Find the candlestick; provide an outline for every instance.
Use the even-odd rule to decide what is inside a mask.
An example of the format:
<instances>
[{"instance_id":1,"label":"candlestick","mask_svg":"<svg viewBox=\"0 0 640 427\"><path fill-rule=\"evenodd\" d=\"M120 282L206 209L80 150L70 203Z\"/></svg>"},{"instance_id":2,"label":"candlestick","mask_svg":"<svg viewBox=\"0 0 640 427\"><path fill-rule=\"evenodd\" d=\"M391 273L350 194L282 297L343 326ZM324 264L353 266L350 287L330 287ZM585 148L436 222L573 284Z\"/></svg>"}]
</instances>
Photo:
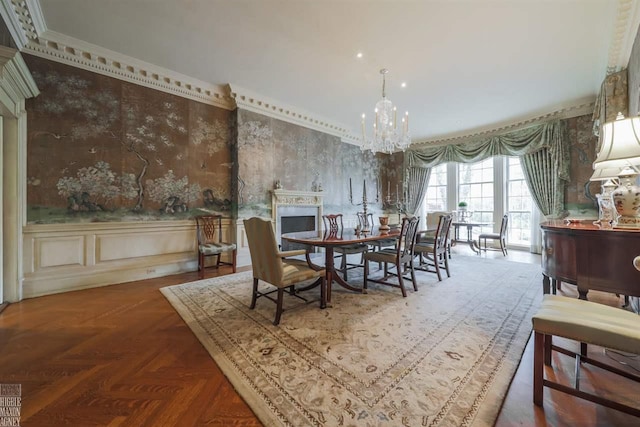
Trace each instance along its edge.
<instances>
[{"instance_id":1,"label":"candlestick","mask_svg":"<svg viewBox=\"0 0 640 427\"><path fill-rule=\"evenodd\" d=\"M394 110L393 108L394 114L394 129L398 128L397 127L397 109L394 105Z\"/></svg>"},{"instance_id":2,"label":"candlestick","mask_svg":"<svg viewBox=\"0 0 640 427\"><path fill-rule=\"evenodd\" d=\"M349 200L351 201L353 200L352 183L351 176L349 179Z\"/></svg>"},{"instance_id":3,"label":"candlestick","mask_svg":"<svg viewBox=\"0 0 640 427\"><path fill-rule=\"evenodd\" d=\"M379 178L376 178L376 203L379 199Z\"/></svg>"},{"instance_id":4,"label":"candlestick","mask_svg":"<svg viewBox=\"0 0 640 427\"><path fill-rule=\"evenodd\" d=\"M388 185L387 194L388 198L390 195L390 181L388 181Z\"/></svg>"},{"instance_id":5,"label":"candlestick","mask_svg":"<svg viewBox=\"0 0 640 427\"><path fill-rule=\"evenodd\" d=\"M363 182L363 200L366 200L366 178Z\"/></svg>"},{"instance_id":6,"label":"candlestick","mask_svg":"<svg viewBox=\"0 0 640 427\"><path fill-rule=\"evenodd\" d=\"M361 122L362 127L362 131L363 141L367 140L366 139L365 124L365 115L363 112L362 117L362 124Z\"/></svg>"}]
</instances>

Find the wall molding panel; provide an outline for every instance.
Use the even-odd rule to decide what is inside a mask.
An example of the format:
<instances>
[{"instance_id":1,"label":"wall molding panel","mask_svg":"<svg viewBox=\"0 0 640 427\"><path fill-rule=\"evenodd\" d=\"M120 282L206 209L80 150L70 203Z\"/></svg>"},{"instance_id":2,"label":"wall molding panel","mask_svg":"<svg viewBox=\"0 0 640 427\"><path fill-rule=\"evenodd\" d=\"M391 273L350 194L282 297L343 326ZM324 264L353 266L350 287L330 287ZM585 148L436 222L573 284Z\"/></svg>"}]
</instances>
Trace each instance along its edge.
<instances>
[{"instance_id":1,"label":"wall molding panel","mask_svg":"<svg viewBox=\"0 0 640 427\"><path fill-rule=\"evenodd\" d=\"M90 223L27 225L23 230L24 240L23 264L24 268L23 297L26 298L151 278L197 270L196 234L195 221L158 221L138 223ZM223 239L231 239L236 232L234 222L228 219L223 221Z\"/></svg>"}]
</instances>

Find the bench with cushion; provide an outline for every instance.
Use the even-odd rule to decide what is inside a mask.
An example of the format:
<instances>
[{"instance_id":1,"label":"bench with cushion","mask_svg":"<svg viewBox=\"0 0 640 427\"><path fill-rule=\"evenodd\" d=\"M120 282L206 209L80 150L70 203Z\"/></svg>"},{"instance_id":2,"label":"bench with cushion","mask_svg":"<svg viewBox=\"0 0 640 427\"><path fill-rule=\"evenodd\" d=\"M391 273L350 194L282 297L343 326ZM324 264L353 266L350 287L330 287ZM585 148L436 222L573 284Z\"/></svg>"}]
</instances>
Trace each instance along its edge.
<instances>
[{"instance_id":1,"label":"bench with cushion","mask_svg":"<svg viewBox=\"0 0 640 427\"><path fill-rule=\"evenodd\" d=\"M586 354L586 344L592 344L607 348L640 355L640 315L618 308L583 300L553 295L545 295L540 310L532 317L534 334L534 388L533 398L535 405L543 406L543 390L544 386L640 417L640 409L579 390L579 363L588 363L640 383L640 377L590 358ZM576 376L575 387L570 387L544 378L544 365L551 366L551 350L557 351L576 358ZM552 344L552 336L567 338L582 343L582 350L579 354Z\"/></svg>"}]
</instances>

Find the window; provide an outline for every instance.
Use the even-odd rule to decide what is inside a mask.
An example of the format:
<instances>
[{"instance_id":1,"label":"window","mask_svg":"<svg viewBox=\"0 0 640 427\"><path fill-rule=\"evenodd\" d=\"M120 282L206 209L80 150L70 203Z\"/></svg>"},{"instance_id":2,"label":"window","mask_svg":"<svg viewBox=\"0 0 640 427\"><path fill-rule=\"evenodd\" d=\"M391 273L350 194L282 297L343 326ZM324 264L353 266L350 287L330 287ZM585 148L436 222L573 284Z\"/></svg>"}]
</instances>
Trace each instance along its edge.
<instances>
[{"instance_id":1,"label":"window","mask_svg":"<svg viewBox=\"0 0 640 427\"><path fill-rule=\"evenodd\" d=\"M535 207L526 183L521 165L518 157L495 157L474 163L449 163L436 166L432 170L423 207L423 215L435 211L453 211L458 210L457 202L464 201L468 204L467 210L472 212L471 221L494 223L491 227L473 228L473 238L477 239L478 234L486 232L498 232L502 217L505 213L509 214L508 246L529 247L532 243L532 224Z\"/></svg>"},{"instance_id":2,"label":"window","mask_svg":"<svg viewBox=\"0 0 640 427\"><path fill-rule=\"evenodd\" d=\"M523 245L529 245L531 236L532 198L525 180L519 157L508 157L507 162L507 208L509 215L509 226L507 239L510 244Z\"/></svg>"},{"instance_id":3,"label":"window","mask_svg":"<svg viewBox=\"0 0 640 427\"><path fill-rule=\"evenodd\" d=\"M478 162L458 165L458 202L463 201L468 202L467 210L473 212L472 217L473 221L484 222L494 222L494 163L492 158ZM492 232L493 226L478 228L474 227L474 238L479 234L485 232Z\"/></svg>"},{"instance_id":4,"label":"window","mask_svg":"<svg viewBox=\"0 0 640 427\"><path fill-rule=\"evenodd\" d=\"M432 168L425 199L425 205L427 212L440 211L447 211L447 164L442 164Z\"/></svg>"}]
</instances>

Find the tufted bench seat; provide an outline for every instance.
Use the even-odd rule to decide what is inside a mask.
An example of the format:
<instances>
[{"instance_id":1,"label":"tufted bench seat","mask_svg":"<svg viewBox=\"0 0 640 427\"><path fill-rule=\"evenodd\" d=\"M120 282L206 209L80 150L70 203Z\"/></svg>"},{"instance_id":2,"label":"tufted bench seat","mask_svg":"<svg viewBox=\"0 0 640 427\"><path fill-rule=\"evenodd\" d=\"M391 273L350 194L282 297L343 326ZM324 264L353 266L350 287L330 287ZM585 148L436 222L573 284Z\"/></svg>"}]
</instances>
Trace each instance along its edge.
<instances>
[{"instance_id":1,"label":"tufted bench seat","mask_svg":"<svg viewBox=\"0 0 640 427\"><path fill-rule=\"evenodd\" d=\"M640 409L632 407L579 390L579 363L587 363L639 382L640 377L587 357L584 344L582 354L578 354L552 344L552 336L562 337L584 343L636 354L640 354L640 315L617 308L582 300L554 295L545 295L541 308L533 317L534 343L534 403L539 406L543 406L543 387L546 386L593 402L640 417ZM544 365L551 366L551 350L557 351L576 358L576 381L574 388L544 379Z\"/></svg>"}]
</instances>

